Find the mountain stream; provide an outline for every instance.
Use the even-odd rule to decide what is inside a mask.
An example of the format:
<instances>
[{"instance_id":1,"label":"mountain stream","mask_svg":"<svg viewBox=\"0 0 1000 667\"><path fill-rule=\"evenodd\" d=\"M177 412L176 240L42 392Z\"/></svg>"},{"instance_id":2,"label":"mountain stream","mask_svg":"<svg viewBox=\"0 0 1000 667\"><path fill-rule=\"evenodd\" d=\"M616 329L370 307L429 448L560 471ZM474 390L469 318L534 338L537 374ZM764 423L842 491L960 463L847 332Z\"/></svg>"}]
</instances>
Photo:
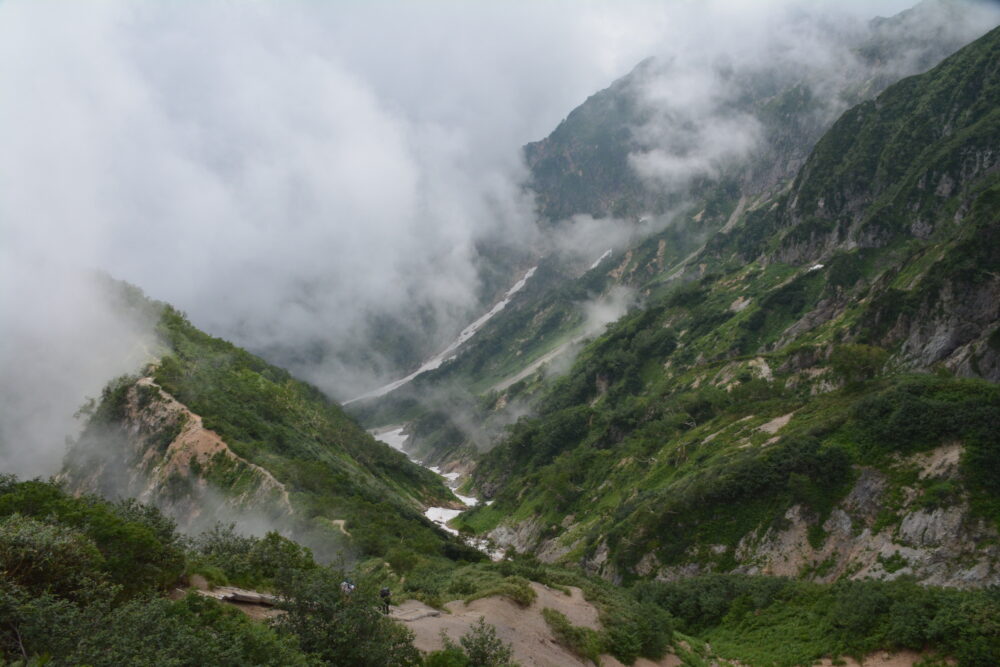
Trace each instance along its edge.
<instances>
[{"instance_id":1,"label":"mountain stream","mask_svg":"<svg viewBox=\"0 0 1000 667\"><path fill-rule=\"evenodd\" d=\"M372 431L372 435L378 440L403 453L415 463L423 465L420 461L414 459L404 450L404 446L409 436L403 433L405 427L394 427L386 430L380 430ZM425 512L426 517L446 531L458 537L459 532L449 526L448 522L466 510L441 507L430 507ZM479 500L474 497L461 495L454 491L459 476L457 472L444 473L436 466L423 466L445 479L457 498L465 504L467 508L478 504ZM469 545L487 554L494 560L502 559L503 553L491 547L487 540L468 537L463 537L464 541Z\"/></svg>"}]
</instances>

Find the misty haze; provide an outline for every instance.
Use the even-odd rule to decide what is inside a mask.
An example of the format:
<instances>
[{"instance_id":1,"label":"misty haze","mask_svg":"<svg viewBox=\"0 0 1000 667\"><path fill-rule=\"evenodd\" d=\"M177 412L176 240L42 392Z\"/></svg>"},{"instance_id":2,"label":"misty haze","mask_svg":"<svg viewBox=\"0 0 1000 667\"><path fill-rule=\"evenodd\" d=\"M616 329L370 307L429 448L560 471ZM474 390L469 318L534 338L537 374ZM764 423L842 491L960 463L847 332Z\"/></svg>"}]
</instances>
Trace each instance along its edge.
<instances>
[{"instance_id":1,"label":"misty haze","mask_svg":"<svg viewBox=\"0 0 1000 667\"><path fill-rule=\"evenodd\" d=\"M1000 613L1000 388L1000 5L986 0L521 2L47 2L0 0L0 411L0 650L4 659L70 664L240 664L560 665L613 664L806 664L843 658L861 665L886 652L896 664L998 664L1000 648L989 620ZM163 641L143 641L145 627L159 627Z\"/></svg>"}]
</instances>

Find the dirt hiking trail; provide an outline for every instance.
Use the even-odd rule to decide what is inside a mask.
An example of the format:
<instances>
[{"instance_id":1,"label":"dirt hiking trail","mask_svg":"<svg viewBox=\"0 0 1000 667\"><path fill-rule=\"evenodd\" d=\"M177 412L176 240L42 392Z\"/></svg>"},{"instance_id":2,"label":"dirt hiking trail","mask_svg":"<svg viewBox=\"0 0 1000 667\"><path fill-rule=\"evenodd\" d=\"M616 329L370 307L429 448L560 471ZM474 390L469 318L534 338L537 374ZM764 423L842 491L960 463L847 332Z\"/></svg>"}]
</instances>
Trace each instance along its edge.
<instances>
[{"instance_id":1,"label":"dirt hiking trail","mask_svg":"<svg viewBox=\"0 0 1000 667\"><path fill-rule=\"evenodd\" d=\"M591 662L577 656L557 643L542 615L542 609L548 607L563 613L573 625L601 629L597 609L585 600L580 589L571 586L569 595L532 581L537 598L527 609L504 597L492 596L467 603L456 601L445 604L447 611L441 611L412 599L392 608L391 615L415 633L414 645L422 651L427 652L443 648L440 632L443 632L456 643L481 617L496 627L497 637L512 645L515 660L525 667L589 667ZM682 663L671 654L659 662L641 660L634 663L638 667L675 667ZM609 656L602 656L602 665L614 667L621 663Z\"/></svg>"}]
</instances>

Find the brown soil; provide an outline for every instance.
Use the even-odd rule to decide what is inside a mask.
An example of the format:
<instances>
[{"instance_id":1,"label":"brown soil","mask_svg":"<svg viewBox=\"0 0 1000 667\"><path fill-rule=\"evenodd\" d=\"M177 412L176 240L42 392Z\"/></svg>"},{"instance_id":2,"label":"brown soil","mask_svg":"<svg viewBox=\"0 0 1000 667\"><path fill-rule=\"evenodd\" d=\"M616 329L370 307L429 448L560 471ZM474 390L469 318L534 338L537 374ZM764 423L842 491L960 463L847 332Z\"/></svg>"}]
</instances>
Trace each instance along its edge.
<instances>
[{"instance_id":1,"label":"brown soil","mask_svg":"<svg viewBox=\"0 0 1000 667\"><path fill-rule=\"evenodd\" d=\"M236 455L217 433L204 427L202 417L193 412L156 384L152 377L145 377L138 380L137 385L155 387L160 391L160 399L154 406L148 407L146 418L162 418L165 414L176 413L183 414L186 418L183 428L174 440L168 445L164 468L161 472L164 478L174 471L188 477L192 459L202 464L207 464L215 456L221 454L232 460L239 461L257 473L262 480L263 486L279 489L285 510L291 513L291 506L287 490L269 471ZM143 415L138 414L132 415L137 421L142 419Z\"/></svg>"},{"instance_id":2,"label":"brown soil","mask_svg":"<svg viewBox=\"0 0 1000 667\"><path fill-rule=\"evenodd\" d=\"M794 413L794 412L778 417L764 424L757 429L761 431L772 435L789 423Z\"/></svg>"},{"instance_id":3,"label":"brown soil","mask_svg":"<svg viewBox=\"0 0 1000 667\"><path fill-rule=\"evenodd\" d=\"M927 659L927 655L914 651L901 651L896 653L876 652L868 655L860 663L853 658L843 657L839 660L847 667L911 667L923 660ZM818 663L824 667L830 667L834 662L830 659L825 659Z\"/></svg>"},{"instance_id":4,"label":"brown soil","mask_svg":"<svg viewBox=\"0 0 1000 667\"><path fill-rule=\"evenodd\" d=\"M235 608L246 614L251 618L258 621L265 621L285 612L266 605L248 603L233 601L226 601L225 604Z\"/></svg>"},{"instance_id":5,"label":"brown soil","mask_svg":"<svg viewBox=\"0 0 1000 667\"><path fill-rule=\"evenodd\" d=\"M530 607L524 608L505 597L493 597L476 600L468 604L461 601L449 602L442 612L412 599L392 608L391 615L415 633L414 645L422 651L429 652L443 647L442 632L456 642L482 617L495 627L499 638L512 645L515 660L525 667L583 667L593 664L575 655L557 643L542 615L542 609L548 607L563 613L572 624L600 630L597 608L585 600L579 588L570 587L570 595L534 582L531 585L538 595ZM634 664L641 667L674 667L681 662L671 655L658 662L640 660ZM622 664L610 656L602 656L602 664L611 667Z\"/></svg>"}]
</instances>

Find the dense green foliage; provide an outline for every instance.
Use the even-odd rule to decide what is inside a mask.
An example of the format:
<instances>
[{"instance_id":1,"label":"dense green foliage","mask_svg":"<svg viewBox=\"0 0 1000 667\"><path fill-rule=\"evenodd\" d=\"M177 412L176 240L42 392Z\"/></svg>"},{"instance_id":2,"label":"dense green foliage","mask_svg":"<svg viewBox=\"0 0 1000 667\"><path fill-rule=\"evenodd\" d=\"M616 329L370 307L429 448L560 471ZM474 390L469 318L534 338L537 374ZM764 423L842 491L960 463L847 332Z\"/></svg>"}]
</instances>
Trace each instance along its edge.
<instances>
[{"instance_id":1,"label":"dense green foliage","mask_svg":"<svg viewBox=\"0 0 1000 667\"><path fill-rule=\"evenodd\" d=\"M283 638L265 626L253 623L243 614L195 594L174 602L160 597L167 586L175 585L186 567L185 545L170 521L154 509L130 501L111 503L91 497L73 498L55 484L38 481L18 482L7 476L0 481L0 614L0 658L5 659L52 659L55 664L124 665L303 665L316 663L298 650L295 638Z\"/></svg>"},{"instance_id":2,"label":"dense green foliage","mask_svg":"<svg viewBox=\"0 0 1000 667\"><path fill-rule=\"evenodd\" d=\"M828 586L779 578L717 575L670 583L648 582L636 586L637 598L657 604L671 613L681 630L707 639L720 655L753 664L795 665L809 664L825 656L852 655L860 657L877 649L909 649L921 651L931 645L942 655L953 656L962 666L992 665L1000 655L1000 625L996 622L1000 611L1000 590L963 591L919 586L910 581L847 581Z\"/></svg>"},{"instance_id":3,"label":"dense green foliage","mask_svg":"<svg viewBox=\"0 0 1000 667\"><path fill-rule=\"evenodd\" d=\"M173 532L170 522L156 511L133 502L113 504L91 498L76 499L43 482L19 482L6 477L0 495L5 514L0 527L0 649L4 659L51 659L54 664L135 665L302 665L337 664L370 665L504 666L512 664L509 650L485 622L424 660L412 646L410 632L380 614L376 591L389 580L401 591L474 599L498 581L541 581L552 587L579 586L601 612L602 632L576 627L552 609L543 614L559 641L585 658L609 652L628 664L639 656L659 657L668 647L673 627L709 640L718 655L754 664L796 665L834 654L861 655L876 648L923 650L928 645L966 665L992 665L1000 652L1000 599L996 590L962 591L923 587L906 580L846 582L828 586L775 578L716 575L671 583L645 582L630 590L526 558L453 568L429 561L410 570L404 581L382 568L358 575L358 587L349 595L340 588L345 572L316 566L306 550L272 533L264 538L242 537L220 528L188 545ZM174 602L157 596L157 578L144 578L127 589L113 580L124 575L103 559L106 553L124 554L116 567L135 572L156 568L179 577L180 565L210 562L235 581L272 581L284 613L267 626L195 593ZM152 563L148 546L152 538L165 546Z\"/></svg>"},{"instance_id":4,"label":"dense green foliage","mask_svg":"<svg viewBox=\"0 0 1000 667\"><path fill-rule=\"evenodd\" d=\"M135 378L120 378L105 389L99 402L86 408L90 418L83 435L65 459L70 478L84 480L96 470L103 470L101 491L120 494L128 469L114 476L118 467L141 467L143 450L128 444L136 437L127 412L143 409L161 398L160 391L166 392L203 418L204 426L217 432L235 454L267 471L287 488L294 513L286 523L296 537L311 545L325 560L335 558L337 549L352 554L383 554L393 548L441 557L474 560L482 557L430 524L421 514L423 504L445 504L454 498L438 477L365 433L350 417L313 387L292 378L288 373L226 342L198 331L178 312L168 306L163 308L157 331L169 350L152 372L157 386L138 385ZM258 473L241 461L220 455L207 462L193 462L190 480L174 474L164 492L182 499L199 475L222 495L239 496L251 490ZM185 422L140 421L139 437L162 454ZM148 422L167 424L154 433L144 432ZM332 521L344 520L345 534ZM266 516L269 509L262 507L252 511Z\"/></svg>"},{"instance_id":5,"label":"dense green foliage","mask_svg":"<svg viewBox=\"0 0 1000 667\"><path fill-rule=\"evenodd\" d=\"M172 523L156 510L132 501L113 503L90 497L73 498L53 483L3 478L0 486L0 662L22 659L36 664L141 665L373 665L422 665L422 658L412 644L412 633L382 614L376 593L379 580L361 573L356 590L347 595L339 584L348 576L344 571L316 565L308 550L272 532L262 538L239 535L224 526L189 540L176 534ZM207 574L219 584L232 583L274 590L282 613L266 624L194 592L176 601L163 598L167 588L181 585L184 572ZM500 665L508 662L481 662L481 655L505 655L489 642L491 628L482 627L461 642L468 665Z\"/></svg>"},{"instance_id":6,"label":"dense green foliage","mask_svg":"<svg viewBox=\"0 0 1000 667\"><path fill-rule=\"evenodd\" d=\"M466 634L461 637L457 645L448 636L442 633L445 646L441 650L430 653L423 664L427 667L518 667L512 659L512 651L509 644L506 644L496 636L495 628L491 626L481 617Z\"/></svg>"},{"instance_id":7,"label":"dense green foliage","mask_svg":"<svg viewBox=\"0 0 1000 667\"><path fill-rule=\"evenodd\" d=\"M559 611L549 608L543 608L542 613L546 623L552 631L558 642L579 656L590 660L595 664L600 664L600 657L603 647L600 633L592 629L574 625Z\"/></svg>"},{"instance_id":8,"label":"dense green foliage","mask_svg":"<svg viewBox=\"0 0 1000 667\"><path fill-rule=\"evenodd\" d=\"M971 371L991 363L987 346L996 325L997 232L997 173L974 166L981 152L996 142L999 30L995 30L929 72L893 85L874 103L865 103L844 116L820 143L795 181L793 193L747 213L731 232L717 235L698 256L697 279L647 282L647 301L585 347L565 376L532 389L536 414L518 421L474 472L476 485L497 500L462 516L467 529L478 533L505 521L537 521L544 527L538 539L557 538L572 549L565 560L592 558L599 549L609 549L614 575L629 578L646 555L661 565L692 564L725 571L738 565L737 545L783 526L787 510L798 505L809 526L809 544L818 549L826 539L822 524L849 492L861 467L879 471L891 480L880 519L870 525L875 532L899 521L907 493L924 509L968 501L971 511L1000 525L997 467L998 396L995 385L938 374L909 376L902 368L929 368L962 345L968 345ZM962 446L961 470L947 477L919 480L904 459L950 443ZM960 331L941 345L952 326ZM624 273L650 267L639 262Z\"/></svg>"},{"instance_id":9,"label":"dense green foliage","mask_svg":"<svg viewBox=\"0 0 1000 667\"><path fill-rule=\"evenodd\" d=\"M293 640L283 639L267 627L253 622L239 611L222 608L218 603L193 594L175 602L160 598L140 597L118 604L112 602L112 594L100 589L91 590L86 601L79 602L44 594L32 597L5 582L0 589L0 616L4 621L1 639L5 658L50 659L52 664L108 666L133 665L229 665L234 667L248 664L281 666L318 664L298 651Z\"/></svg>"},{"instance_id":10,"label":"dense green foliage","mask_svg":"<svg viewBox=\"0 0 1000 667\"><path fill-rule=\"evenodd\" d=\"M212 584L233 585L262 590L274 590L279 580L289 571L304 571L314 569L316 565L309 550L274 532L268 532L264 538L238 534L233 526L219 525L192 538L188 558L188 571L203 574Z\"/></svg>"},{"instance_id":11,"label":"dense green foliage","mask_svg":"<svg viewBox=\"0 0 1000 667\"><path fill-rule=\"evenodd\" d=\"M421 664L420 654L412 645L412 633L385 617L380 610L375 589L363 582L351 593L346 593L339 587L345 576L342 572L323 568L303 571L292 571L280 582L278 608L286 612L274 618L273 625L280 634L297 638L302 650L328 664L348 664L360 667L381 667L385 665L413 666Z\"/></svg>"},{"instance_id":12,"label":"dense green foliage","mask_svg":"<svg viewBox=\"0 0 1000 667\"><path fill-rule=\"evenodd\" d=\"M130 595L143 590L161 588L173 582L184 569L184 557L172 525L156 512L127 501L112 504L96 498L73 498L52 484L39 481L16 482L11 476L0 478L0 516L3 526L5 568L12 579L29 590L40 592L51 590L64 594L73 592L58 586L74 586L84 581L105 582L121 587L124 595Z\"/></svg>"}]
</instances>

